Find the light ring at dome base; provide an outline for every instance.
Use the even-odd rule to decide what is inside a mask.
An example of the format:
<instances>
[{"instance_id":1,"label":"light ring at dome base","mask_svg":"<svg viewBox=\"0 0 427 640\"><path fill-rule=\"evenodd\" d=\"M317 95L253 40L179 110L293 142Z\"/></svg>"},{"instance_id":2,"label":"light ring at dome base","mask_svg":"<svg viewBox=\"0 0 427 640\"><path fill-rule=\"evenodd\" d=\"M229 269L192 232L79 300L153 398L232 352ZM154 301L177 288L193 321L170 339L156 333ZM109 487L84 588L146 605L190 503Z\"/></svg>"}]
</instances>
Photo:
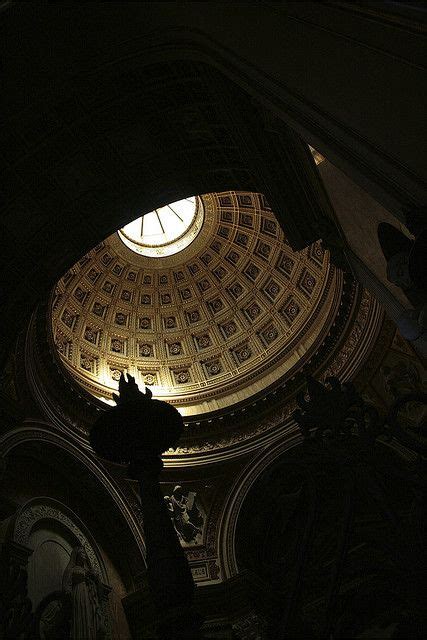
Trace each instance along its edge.
<instances>
[{"instance_id":1,"label":"light ring at dome base","mask_svg":"<svg viewBox=\"0 0 427 640\"><path fill-rule=\"evenodd\" d=\"M173 255L187 248L195 239L201 230L204 220L204 210L202 200L198 197L192 196L156 209L130 222L117 232L120 239L128 248L139 255L154 258L160 258Z\"/></svg>"}]
</instances>

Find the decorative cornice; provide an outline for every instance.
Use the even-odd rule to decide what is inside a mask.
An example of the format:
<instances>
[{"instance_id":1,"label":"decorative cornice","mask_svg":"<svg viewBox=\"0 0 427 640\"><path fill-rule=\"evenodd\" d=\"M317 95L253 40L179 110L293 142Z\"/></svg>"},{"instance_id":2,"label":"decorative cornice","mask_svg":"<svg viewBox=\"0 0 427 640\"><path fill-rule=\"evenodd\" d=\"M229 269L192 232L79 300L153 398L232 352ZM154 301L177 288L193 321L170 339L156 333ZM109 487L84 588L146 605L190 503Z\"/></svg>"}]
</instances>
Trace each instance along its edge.
<instances>
[{"instance_id":1,"label":"decorative cornice","mask_svg":"<svg viewBox=\"0 0 427 640\"><path fill-rule=\"evenodd\" d=\"M304 376L307 369L322 379L332 369L344 382L360 370L374 343L383 319L383 315L378 305L369 293L358 289L350 280L347 285L346 303L342 306L322 344L312 353L301 360L301 370L290 379L258 395L250 402L237 405L218 415L186 422L186 429L183 442L177 450L169 452L164 456L165 466L209 464L238 456L275 441L286 427L287 421L295 406L294 396L304 382ZM64 433L73 433L83 447L88 450L87 429L102 409L72 381L56 363L49 349L40 350L45 340L46 327L44 314L40 312L34 317L28 336L27 370L33 392L49 417Z\"/></svg>"}]
</instances>

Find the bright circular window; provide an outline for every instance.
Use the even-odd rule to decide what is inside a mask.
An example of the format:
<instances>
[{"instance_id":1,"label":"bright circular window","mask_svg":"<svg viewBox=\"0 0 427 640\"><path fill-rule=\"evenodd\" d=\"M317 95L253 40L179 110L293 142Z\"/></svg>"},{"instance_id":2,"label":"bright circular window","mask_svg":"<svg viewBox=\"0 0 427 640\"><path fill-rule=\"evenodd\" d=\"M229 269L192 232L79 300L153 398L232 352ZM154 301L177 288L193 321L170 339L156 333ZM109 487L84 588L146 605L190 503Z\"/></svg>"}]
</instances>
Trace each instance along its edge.
<instances>
[{"instance_id":1,"label":"bright circular window","mask_svg":"<svg viewBox=\"0 0 427 640\"><path fill-rule=\"evenodd\" d=\"M118 231L118 235L124 244L137 254L150 257L161 257L173 255L189 246L198 234L202 226L204 218L203 205L201 199L195 196L183 199L154 210L134 220Z\"/></svg>"}]
</instances>

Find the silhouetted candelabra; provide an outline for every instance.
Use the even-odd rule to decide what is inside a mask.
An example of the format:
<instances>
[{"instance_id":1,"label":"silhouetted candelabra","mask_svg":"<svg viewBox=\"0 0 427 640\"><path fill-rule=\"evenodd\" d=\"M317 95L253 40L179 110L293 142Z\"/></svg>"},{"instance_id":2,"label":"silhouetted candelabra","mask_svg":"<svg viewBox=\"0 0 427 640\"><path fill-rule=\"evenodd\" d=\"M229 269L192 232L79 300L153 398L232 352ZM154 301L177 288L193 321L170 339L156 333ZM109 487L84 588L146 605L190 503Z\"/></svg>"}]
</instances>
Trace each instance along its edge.
<instances>
[{"instance_id":1,"label":"silhouetted candelabra","mask_svg":"<svg viewBox=\"0 0 427 640\"><path fill-rule=\"evenodd\" d=\"M117 406L106 412L96 421L91 432L91 443L95 451L102 457L111 461L129 465L130 475L140 482L141 503L144 520L144 533L147 552L147 570L149 585L159 616L158 633L161 638L183 637L188 638L198 637L200 622L192 607L194 592L194 583L188 563L171 521L159 484L159 475L163 466L160 453L176 445L183 431L183 420L178 411L167 403L153 399L151 391L140 392L133 377L129 375L127 383L122 373L119 384L119 396L114 395Z\"/></svg>"}]
</instances>

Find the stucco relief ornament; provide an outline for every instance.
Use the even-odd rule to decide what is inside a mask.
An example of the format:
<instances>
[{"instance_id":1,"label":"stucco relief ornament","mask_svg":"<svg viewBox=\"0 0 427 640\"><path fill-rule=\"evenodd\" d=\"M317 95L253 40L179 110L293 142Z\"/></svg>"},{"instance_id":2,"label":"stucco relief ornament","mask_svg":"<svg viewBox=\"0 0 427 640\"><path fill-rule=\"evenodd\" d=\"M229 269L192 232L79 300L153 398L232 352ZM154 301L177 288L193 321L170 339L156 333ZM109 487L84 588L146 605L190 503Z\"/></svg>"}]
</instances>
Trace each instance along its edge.
<instances>
[{"instance_id":1,"label":"stucco relief ornament","mask_svg":"<svg viewBox=\"0 0 427 640\"><path fill-rule=\"evenodd\" d=\"M203 517L195 502L196 492L188 492L185 494L181 486L177 485L173 490L172 495L164 497L172 522L178 535L181 540L188 544L196 541L202 532Z\"/></svg>"}]
</instances>

